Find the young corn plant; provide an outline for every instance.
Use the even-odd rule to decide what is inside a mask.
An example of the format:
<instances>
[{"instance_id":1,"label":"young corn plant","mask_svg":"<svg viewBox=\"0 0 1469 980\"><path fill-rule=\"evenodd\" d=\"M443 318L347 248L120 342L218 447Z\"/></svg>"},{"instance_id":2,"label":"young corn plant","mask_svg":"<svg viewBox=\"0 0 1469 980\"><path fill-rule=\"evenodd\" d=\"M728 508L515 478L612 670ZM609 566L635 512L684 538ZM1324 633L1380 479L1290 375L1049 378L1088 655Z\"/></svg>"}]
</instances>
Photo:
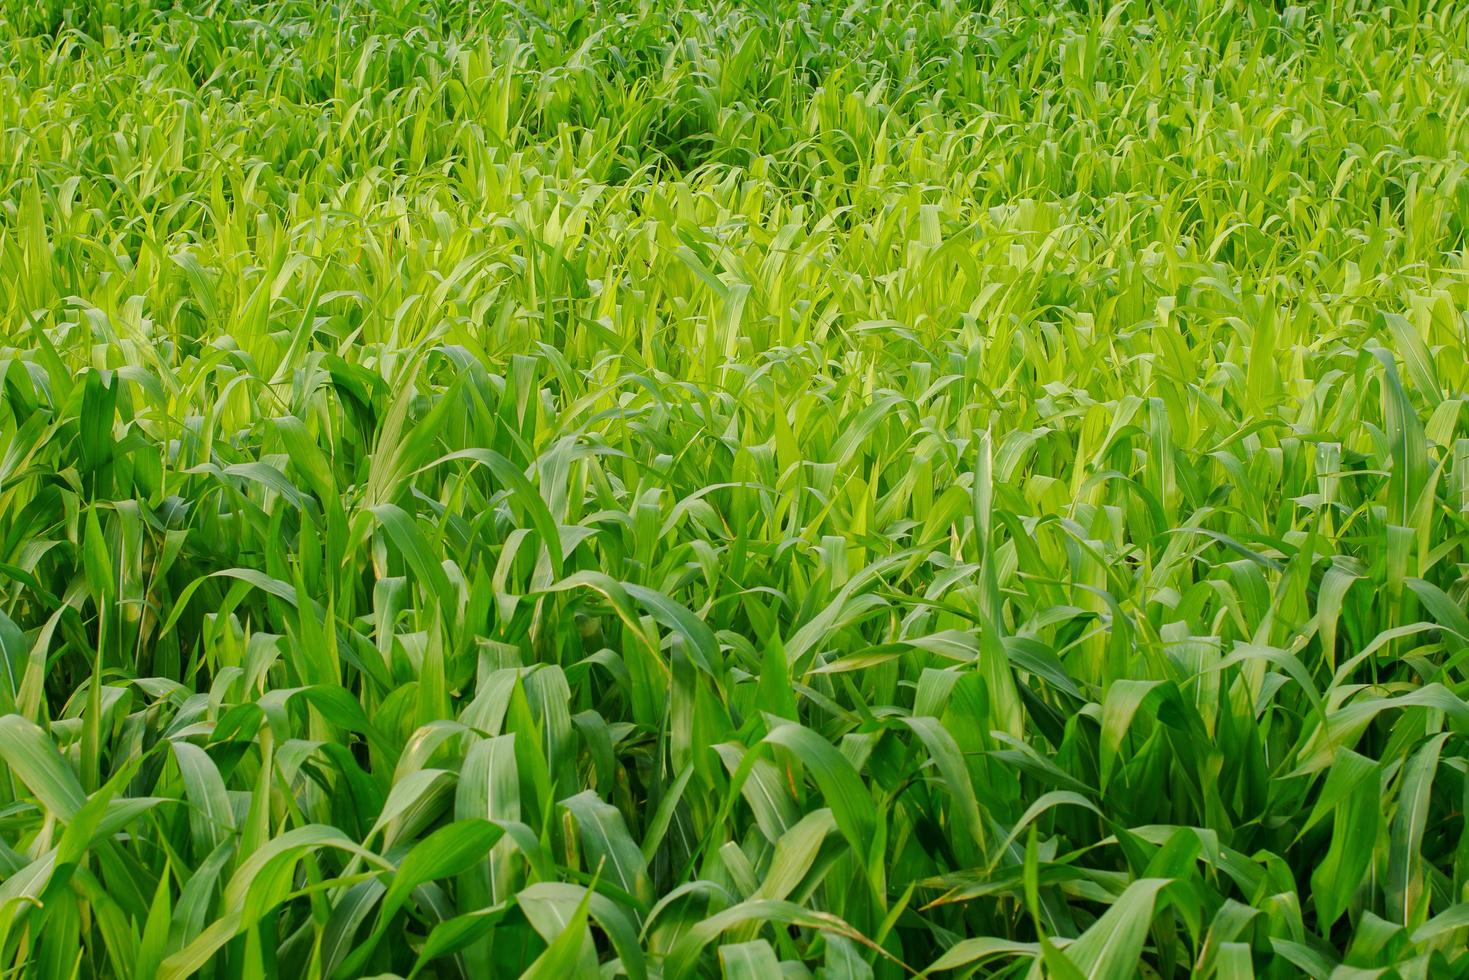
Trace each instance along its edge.
<instances>
[{"instance_id":1,"label":"young corn plant","mask_svg":"<svg viewBox=\"0 0 1469 980\"><path fill-rule=\"evenodd\" d=\"M1447 0L1340 0L1294 7L1251 1L738 3L727 0L347 0L0 2L0 970L16 978L413 978L1440 977L1469 971L1469 7Z\"/></svg>"}]
</instances>

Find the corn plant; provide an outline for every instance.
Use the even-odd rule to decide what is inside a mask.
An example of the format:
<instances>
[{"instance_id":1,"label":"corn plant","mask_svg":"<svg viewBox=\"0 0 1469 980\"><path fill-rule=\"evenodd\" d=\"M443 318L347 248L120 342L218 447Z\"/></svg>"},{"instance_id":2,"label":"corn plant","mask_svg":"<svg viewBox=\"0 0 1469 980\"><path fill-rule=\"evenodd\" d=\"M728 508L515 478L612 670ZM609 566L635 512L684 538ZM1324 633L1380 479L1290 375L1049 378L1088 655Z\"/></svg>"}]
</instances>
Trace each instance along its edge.
<instances>
[{"instance_id":1,"label":"corn plant","mask_svg":"<svg viewBox=\"0 0 1469 980\"><path fill-rule=\"evenodd\" d=\"M867 1L589 0L0 0L0 967L6 977L406 978L1443 977L1469 974L1469 9L1451 0Z\"/></svg>"}]
</instances>

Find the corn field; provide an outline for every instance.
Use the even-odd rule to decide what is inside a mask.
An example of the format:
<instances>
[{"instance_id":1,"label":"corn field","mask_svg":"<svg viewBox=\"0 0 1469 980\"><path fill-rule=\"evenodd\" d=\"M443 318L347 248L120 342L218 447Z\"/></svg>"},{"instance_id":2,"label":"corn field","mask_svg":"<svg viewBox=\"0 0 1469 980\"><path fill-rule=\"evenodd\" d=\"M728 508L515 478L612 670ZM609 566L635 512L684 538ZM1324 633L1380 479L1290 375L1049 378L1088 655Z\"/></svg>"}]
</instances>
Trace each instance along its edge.
<instances>
[{"instance_id":1,"label":"corn field","mask_svg":"<svg viewBox=\"0 0 1469 980\"><path fill-rule=\"evenodd\" d=\"M0 0L0 978L553 978L1440 978L1469 973L1469 5L1451 0L912 0Z\"/></svg>"}]
</instances>

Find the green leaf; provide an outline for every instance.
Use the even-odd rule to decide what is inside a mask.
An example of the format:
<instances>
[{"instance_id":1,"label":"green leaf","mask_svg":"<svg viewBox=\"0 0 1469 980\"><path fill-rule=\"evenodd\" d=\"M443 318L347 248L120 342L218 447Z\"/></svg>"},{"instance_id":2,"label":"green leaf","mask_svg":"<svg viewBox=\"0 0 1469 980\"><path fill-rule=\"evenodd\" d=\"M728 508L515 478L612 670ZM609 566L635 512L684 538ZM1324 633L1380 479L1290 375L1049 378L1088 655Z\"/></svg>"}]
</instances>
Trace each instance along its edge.
<instances>
[{"instance_id":1,"label":"green leaf","mask_svg":"<svg viewBox=\"0 0 1469 980\"><path fill-rule=\"evenodd\" d=\"M560 933L521 975L521 980L561 980L565 977L575 975L582 956L583 942L586 937L586 927L593 891L587 890L571 914L560 922Z\"/></svg>"},{"instance_id":2,"label":"green leaf","mask_svg":"<svg viewBox=\"0 0 1469 980\"><path fill-rule=\"evenodd\" d=\"M1066 957L1090 980L1128 975L1136 971L1142 948L1152 922L1158 893L1171 882L1167 879L1141 879L1131 883L1103 915L1073 944L1066 949Z\"/></svg>"},{"instance_id":3,"label":"green leaf","mask_svg":"<svg viewBox=\"0 0 1469 980\"><path fill-rule=\"evenodd\" d=\"M593 791L589 790L559 802L575 818L591 869L615 883L625 892L647 902L651 897L651 884L643 855L628 833L621 812L597 797Z\"/></svg>"},{"instance_id":4,"label":"green leaf","mask_svg":"<svg viewBox=\"0 0 1469 980\"><path fill-rule=\"evenodd\" d=\"M809 729L794 723L784 723L769 733L763 741L786 749L796 756L815 780L841 831L854 851L866 862L876 831L876 813L871 797L851 763L829 743Z\"/></svg>"},{"instance_id":5,"label":"green leaf","mask_svg":"<svg viewBox=\"0 0 1469 980\"><path fill-rule=\"evenodd\" d=\"M72 818L86 801L86 796L75 774L63 759L45 732L25 718L13 714L0 717L0 755L15 774L45 807L63 820Z\"/></svg>"},{"instance_id":6,"label":"green leaf","mask_svg":"<svg viewBox=\"0 0 1469 980\"><path fill-rule=\"evenodd\" d=\"M767 980L780 974L780 964L772 947L764 940L755 940L750 942L723 945L719 947L718 955L724 978L728 980Z\"/></svg>"}]
</instances>

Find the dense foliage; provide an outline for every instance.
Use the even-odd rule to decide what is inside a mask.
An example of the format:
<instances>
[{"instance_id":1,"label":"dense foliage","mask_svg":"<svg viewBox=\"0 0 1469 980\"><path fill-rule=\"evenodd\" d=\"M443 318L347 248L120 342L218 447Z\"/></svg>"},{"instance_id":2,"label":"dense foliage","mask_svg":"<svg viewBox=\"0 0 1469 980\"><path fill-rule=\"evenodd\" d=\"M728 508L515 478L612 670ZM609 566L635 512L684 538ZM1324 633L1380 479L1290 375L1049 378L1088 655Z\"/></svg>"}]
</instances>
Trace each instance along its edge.
<instances>
[{"instance_id":1,"label":"dense foliage","mask_svg":"<svg viewBox=\"0 0 1469 980\"><path fill-rule=\"evenodd\" d=\"M628 0L3 0L0 24L0 950L6 977L900 977L913 973L1083 977L1463 976L1469 918L1469 5L1429 0L1062 2Z\"/></svg>"}]
</instances>

